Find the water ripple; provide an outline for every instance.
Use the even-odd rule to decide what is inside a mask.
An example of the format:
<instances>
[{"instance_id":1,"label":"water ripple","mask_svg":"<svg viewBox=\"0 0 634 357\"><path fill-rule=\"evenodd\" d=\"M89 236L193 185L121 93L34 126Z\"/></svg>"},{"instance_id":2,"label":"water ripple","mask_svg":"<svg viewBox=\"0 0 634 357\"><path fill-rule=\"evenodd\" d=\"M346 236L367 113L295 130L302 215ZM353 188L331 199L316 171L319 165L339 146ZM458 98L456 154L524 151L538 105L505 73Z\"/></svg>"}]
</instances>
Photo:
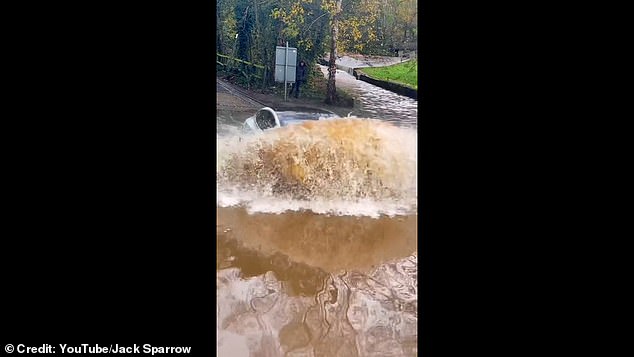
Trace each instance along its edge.
<instances>
[{"instance_id":1,"label":"water ripple","mask_svg":"<svg viewBox=\"0 0 634 357\"><path fill-rule=\"evenodd\" d=\"M384 263L367 272L341 270L337 273L327 273L321 269L291 262L289 257L273 256L252 251L225 237L221 237L221 248L231 246L224 254L234 256L247 255L249 260L217 271L218 350L220 355L245 356L253 355L270 356L417 356L417 326L418 315L416 299L417 291L416 254ZM298 284L307 284L313 288L300 293L288 283L293 280ZM252 270L250 274L245 274L246 263L260 265L260 270Z\"/></svg>"}]
</instances>

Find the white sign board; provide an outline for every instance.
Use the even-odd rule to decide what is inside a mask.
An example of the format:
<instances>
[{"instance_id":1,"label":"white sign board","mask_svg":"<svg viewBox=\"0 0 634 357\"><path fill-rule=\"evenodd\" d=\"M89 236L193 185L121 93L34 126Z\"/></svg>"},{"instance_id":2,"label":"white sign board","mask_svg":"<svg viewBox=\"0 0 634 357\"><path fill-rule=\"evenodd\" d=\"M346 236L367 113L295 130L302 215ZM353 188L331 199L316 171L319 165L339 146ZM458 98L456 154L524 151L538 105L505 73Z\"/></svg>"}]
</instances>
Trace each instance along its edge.
<instances>
[{"instance_id":1,"label":"white sign board","mask_svg":"<svg viewBox=\"0 0 634 357\"><path fill-rule=\"evenodd\" d=\"M274 77L276 82L283 82L294 83L296 78L297 54L297 48L278 46L276 46L276 52L275 73ZM286 67L286 79L284 76L284 71Z\"/></svg>"}]
</instances>

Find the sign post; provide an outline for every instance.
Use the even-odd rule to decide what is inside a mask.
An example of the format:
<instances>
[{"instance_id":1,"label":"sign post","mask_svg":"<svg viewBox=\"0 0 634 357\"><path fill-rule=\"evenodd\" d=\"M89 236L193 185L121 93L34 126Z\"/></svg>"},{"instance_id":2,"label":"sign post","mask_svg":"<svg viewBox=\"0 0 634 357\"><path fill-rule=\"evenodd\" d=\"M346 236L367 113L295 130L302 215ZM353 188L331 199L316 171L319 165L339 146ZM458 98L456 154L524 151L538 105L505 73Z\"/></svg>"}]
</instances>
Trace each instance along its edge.
<instances>
[{"instance_id":1,"label":"sign post","mask_svg":"<svg viewBox=\"0 0 634 357\"><path fill-rule=\"evenodd\" d=\"M297 52L297 48L288 47L288 42L286 42L286 47L276 46L275 80L277 82L284 82L284 100L287 101L287 83L294 83L296 80Z\"/></svg>"},{"instance_id":2,"label":"sign post","mask_svg":"<svg viewBox=\"0 0 634 357\"><path fill-rule=\"evenodd\" d=\"M288 40L286 43L285 53L285 57L284 80L284 100L287 101L287 81L288 61Z\"/></svg>"}]
</instances>

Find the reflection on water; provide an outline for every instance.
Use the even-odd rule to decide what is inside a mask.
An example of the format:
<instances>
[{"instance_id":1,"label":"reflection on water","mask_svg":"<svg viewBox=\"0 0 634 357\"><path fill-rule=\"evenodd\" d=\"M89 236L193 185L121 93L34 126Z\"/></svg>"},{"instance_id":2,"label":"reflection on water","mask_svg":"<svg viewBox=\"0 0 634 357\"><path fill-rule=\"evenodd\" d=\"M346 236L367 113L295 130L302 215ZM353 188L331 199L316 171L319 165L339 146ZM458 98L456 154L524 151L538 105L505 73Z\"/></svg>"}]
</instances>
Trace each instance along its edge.
<instances>
[{"instance_id":1,"label":"reflection on water","mask_svg":"<svg viewBox=\"0 0 634 357\"><path fill-rule=\"evenodd\" d=\"M353 228L345 229L346 221L355 221L354 217L328 217L310 213L286 215L256 215L251 223L244 210L219 208L217 234L217 307L218 351L221 356L415 356L417 351L417 266L415 217L371 219L361 219L358 223L350 222ZM236 222L249 222L253 227L241 230ZM252 230L259 225L266 228L261 235ZM284 227L287 222L299 230L295 231ZM329 247L324 246L324 240L329 240ZM261 221L270 221L268 225L261 225Z\"/></svg>"},{"instance_id":2,"label":"reflection on water","mask_svg":"<svg viewBox=\"0 0 634 357\"><path fill-rule=\"evenodd\" d=\"M305 212L287 212L283 214L249 214L245 208L239 207L222 208L217 207L217 223L230 230L230 235L239 237L242 244L272 255L276 252L290 256L296 261L331 272L347 269L369 270L379 263L408 255L417 250L417 216L413 215L408 216L384 217L379 218L327 215Z\"/></svg>"},{"instance_id":3,"label":"reflection on water","mask_svg":"<svg viewBox=\"0 0 634 357\"><path fill-rule=\"evenodd\" d=\"M374 121L349 119L300 125L248 137L243 135L233 121L239 122L239 113L230 113L218 121L217 204L217 347L219 356L417 356L418 286L416 152L416 131Z\"/></svg>"}]
</instances>

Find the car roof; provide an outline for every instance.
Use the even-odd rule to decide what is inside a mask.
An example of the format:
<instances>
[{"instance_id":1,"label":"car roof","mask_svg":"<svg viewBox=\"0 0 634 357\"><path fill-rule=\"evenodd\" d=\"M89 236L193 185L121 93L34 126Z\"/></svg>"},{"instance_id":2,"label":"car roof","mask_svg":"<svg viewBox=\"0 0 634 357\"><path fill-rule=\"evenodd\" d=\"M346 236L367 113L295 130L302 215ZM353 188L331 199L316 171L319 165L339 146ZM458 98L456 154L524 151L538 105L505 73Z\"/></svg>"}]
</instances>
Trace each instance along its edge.
<instances>
[{"instance_id":1,"label":"car roof","mask_svg":"<svg viewBox=\"0 0 634 357\"><path fill-rule=\"evenodd\" d=\"M326 112L320 112L316 110L314 112L284 111L276 111L276 113L282 126L289 124L303 121L336 118L340 117L334 113Z\"/></svg>"}]
</instances>

